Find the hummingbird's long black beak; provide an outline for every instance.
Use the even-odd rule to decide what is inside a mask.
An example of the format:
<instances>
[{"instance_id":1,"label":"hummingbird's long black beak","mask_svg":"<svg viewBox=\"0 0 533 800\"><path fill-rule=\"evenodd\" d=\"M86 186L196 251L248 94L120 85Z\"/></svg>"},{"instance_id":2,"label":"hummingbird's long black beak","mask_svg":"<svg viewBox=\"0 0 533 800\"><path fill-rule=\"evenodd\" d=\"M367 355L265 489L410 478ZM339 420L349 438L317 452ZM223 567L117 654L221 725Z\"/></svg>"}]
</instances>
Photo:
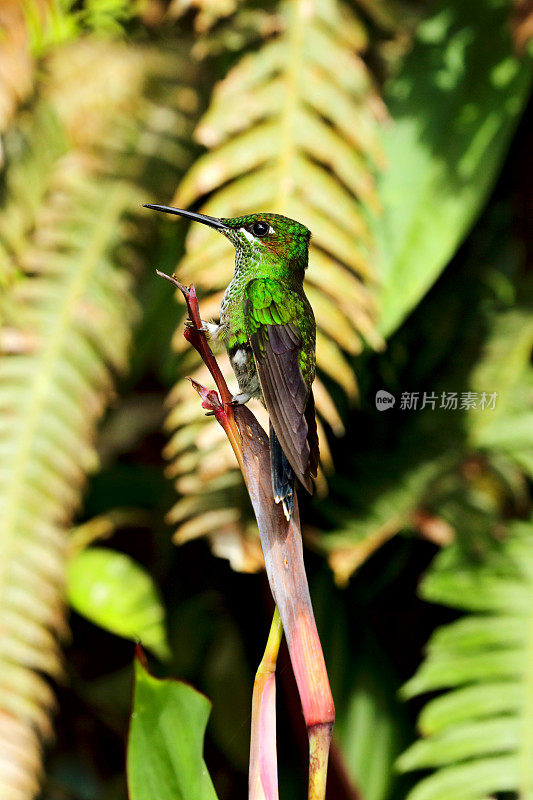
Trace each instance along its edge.
<instances>
[{"instance_id":1,"label":"hummingbird's long black beak","mask_svg":"<svg viewBox=\"0 0 533 800\"><path fill-rule=\"evenodd\" d=\"M181 216L204 224L219 230L224 229L224 225L220 219L210 216L191 211L157 204L143 204L143 207L168 213Z\"/></svg>"}]
</instances>

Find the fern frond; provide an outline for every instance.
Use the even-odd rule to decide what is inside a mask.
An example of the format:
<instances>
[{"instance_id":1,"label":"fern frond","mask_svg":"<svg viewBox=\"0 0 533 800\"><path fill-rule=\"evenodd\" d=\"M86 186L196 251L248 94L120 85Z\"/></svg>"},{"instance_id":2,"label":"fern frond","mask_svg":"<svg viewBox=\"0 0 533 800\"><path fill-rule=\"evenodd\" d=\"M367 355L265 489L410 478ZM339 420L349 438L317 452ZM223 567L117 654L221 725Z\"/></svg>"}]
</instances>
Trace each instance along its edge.
<instances>
[{"instance_id":1,"label":"fern frond","mask_svg":"<svg viewBox=\"0 0 533 800\"><path fill-rule=\"evenodd\" d=\"M95 444L97 422L113 395L114 377L128 366L132 326L138 312L131 293L133 273L138 261L131 218L159 173L175 185L178 169L165 160L169 147L174 157L191 124L195 96L176 72L183 56L148 49L82 42L73 51L57 53L47 64L48 73L29 133L24 123L9 135L6 149L9 159L4 188L5 212L0 223L0 242L12 265L9 287L0 297L0 517L0 766L9 761L10 768L0 768L0 796L6 800L31 800L38 792L42 743L51 733L50 713L55 701L47 677L61 677L59 641L66 631L63 599L66 537L80 502L86 475L98 465ZM79 97L78 72L85 71L89 93ZM117 170L131 180L114 177Z\"/></svg>"},{"instance_id":2,"label":"fern frond","mask_svg":"<svg viewBox=\"0 0 533 800\"><path fill-rule=\"evenodd\" d=\"M68 524L80 501L85 473L97 464L93 443L96 424L112 392L114 371L125 369L134 307L127 273L112 260L111 250L121 237L121 216L131 204L131 190L124 183L111 186L95 177L79 155L66 156L57 164L44 209L37 215L37 232L19 267L27 274L1 299L5 325L34 337L26 350L2 353L0 364L0 623L3 632L0 653L0 713L12 716L33 746L12 755L12 771L0 770L0 795L7 800L36 795L35 789L24 788L26 781L35 784L35 770L27 768L39 760L39 739L50 735L49 715L55 700L44 676L60 677L61 671L58 641L66 632L63 608L64 557ZM0 738L0 758L12 750L11 728L6 725ZM60 250L54 247L59 238L64 243Z\"/></svg>"},{"instance_id":3,"label":"fern frond","mask_svg":"<svg viewBox=\"0 0 533 800\"><path fill-rule=\"evenodd\" d=\"M21 126L12 130L3 142L6 161L10 168L4 170L2 185L2 197L4 202L0 219L0 246L2 253L2 265L3 275L0 281L7 285L17 277L21 257L27 247L27 238L34 226L36 214L41 205L49 184L51 173L58 159L67 152L68 146L64 132L55 114L47 106L37 106L33 120L35 128L41 131L41 136L28 138L26 128ZM12 163L18 164L16 169L11 168Z\"/></svg>"},{"instance_id":4,"label":"fern frond","mask_svg":"<svg viewBox=\"0 0 533 800\"><path fill-rule=\"evenodd\" d=\"M436 631L429 643L425 661L402 691L407 698L441 689L445 692L427 703L419 718L422 737L400 757L398 764L402 771L433 769L432 775L422 779L408 796L408 800L481 800L500 792L516 792L520 798L530 797L533 786L533 682L533 525L529 522L513 524L508 538L489 554L484 564L463 563L451 548L441 553L422 584L422 595L426 600L466 611L468 615Z\"/></svg>"},{"instance_id":5,"label":"fern frond","mask_svg":"<svg viewBox=\"0 0 533 800\"><path fill-rule=\"evenodd\" d=\"M64 129L70 146L87 149L100 158L104 170L139 183L145 191L154 192L154 197L160 197L160 192L170 192L174 188L176 179L190 165L193 148L190 141L199 110L199 98L195 86L198 76L198 66L188 57L187 42L183 41L179 50L171 44L154 47L134 47L121 43L81 40L74 47L64 48L54 53L48 64L46 92ZM78 90L82 83L85 91Z\"/></svg>"},{"instance_id":6,"label":"fern frond","mask_svg":"<svg viewBox=\"0 0 533 800\"><path fill-rule=\"evenodd\" d=\"M371 294L360 281L372 281L373 272L369 264L370 234L365 209L379 206L373 176L382 161L375 118L379 102L359 53L366 44L364 33L356 20L341 4L321 2L310 4L301 2L279 6L284 28L278 36L267 41L256 53L246 55L215 89L212 102L197 130L197 139L211 150L197 160L178 189L174 202L187 206L204 195L214 192L205 208L227 217L263 208L300 219L314 232L308 283L333 300L354 331L361 331L361 319L369 320L364 333L377 345L378 340L370 325L374 312ZM233 270L233 253L223 240L217 241L205 231L192 229L188 238L187 255L180 265L180 273L212 291L227 286ZM342 335L331 336L337 347L345 346ZM325 315L317 314L319 329Z\"/></svg>"},{"instance_id":7,"label":"fern frond","mask_svg":"<svg viewBox=\"0 0 533 800\"><path fill-rule=\"evenodd\" d=\"M261 209L284 214L308 225L313 234L306 288L317 318L317 363L319 372L341 387L352 401L357 395L357 385L348 357L361 351L364 339L377 348L382 343L375 331L373 289L376 279L370 262L371 242L368 214L380 206L373 177L382 163L376 120L384 112L360 53L366 46L366 33L351 9L336 0L280 3L277 35L267 38L256 51L245 54L215 88L210 105L196 131L196 139L209 150L195 162L180 185L172 202L185 207L210 194L204 211L222 216L233 216ZM227 242L194 225L187 238L186 254L178 268L181 280L193 281L209 293L202 307L204 315L216 314L220 292L231 281L235 253ZM228 488L224 497L202 478L187 476L186 487L198 486L197 512L183 500L169 518L183 520L178 536L209 532L213 538L229 524L222 512L236 503ZM317 410L336 433L342 432L342 422L323 381L315 383ZM198 469L189 456L191 445L178 435L166 451L178 463L170 472ZM222 440L213 452L213 463L230 464L224 453L227 443ZM245 540L247 523L231 518L232 530L239 527ZM171 415L170 428L180 428L182 410ZM327 462L327 443L323 435L320 443ZM198 524L193 521L196 512L203 514ZM185 508L190 509L186 519L181 519ZM219 516L207 512L219 507Z\"/></svg>"}]
</instances>

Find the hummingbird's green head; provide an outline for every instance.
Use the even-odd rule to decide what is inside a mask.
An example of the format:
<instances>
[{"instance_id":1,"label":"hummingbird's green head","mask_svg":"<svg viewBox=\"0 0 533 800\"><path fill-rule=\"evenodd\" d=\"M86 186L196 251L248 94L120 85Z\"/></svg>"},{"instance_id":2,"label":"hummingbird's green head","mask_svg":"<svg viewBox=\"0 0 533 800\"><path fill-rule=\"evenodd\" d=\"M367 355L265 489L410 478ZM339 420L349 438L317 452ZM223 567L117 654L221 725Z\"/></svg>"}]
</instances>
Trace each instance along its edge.
<instances>
[{"instance_id":1,"label":"hummingbird's green head","mask_svg":"<svg viewBox=\"0 0 533 800\"><path fill-rule=\"evenodd\" d=\"M234 244L238 256L252 253L259 257L272 261L280 260L296 268L305 269L308 264L308 252L310 237L310 230L302 224L296 221L281 215L270 213L257 213L234 218L220 219L226 229L222 231Z\"/></svg>"},{"instance_id":2,"label":"hummingbird's green head","mask_svg":"<svg viewBox=\"0 0 533 800\"><path fill-rule=\"evenodd\" d=\"M307 268L309 243L311 234L307 227L296 221L281 215L270 213L258 213L232 218L217 218L189 211L166 206L154 205L146 205L145 207L193 219L216 229L225 235L235 246L237 266L244 258L254 262L265 261L279 272L287 271L287 278L292 272L300 273Z\"/></svg>"}]
</instances>

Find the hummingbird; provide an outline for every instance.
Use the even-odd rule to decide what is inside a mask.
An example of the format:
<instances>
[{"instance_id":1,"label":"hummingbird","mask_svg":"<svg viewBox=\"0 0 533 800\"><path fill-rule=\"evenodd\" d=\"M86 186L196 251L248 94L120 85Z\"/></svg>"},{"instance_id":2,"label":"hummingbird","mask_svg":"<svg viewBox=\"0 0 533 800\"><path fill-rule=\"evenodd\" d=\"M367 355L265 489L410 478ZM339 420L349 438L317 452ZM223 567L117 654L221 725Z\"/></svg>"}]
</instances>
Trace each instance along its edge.
<instances>
[{"instance_id":1,"label":"hummingbird","mask_svg":"<svg viewBox=\"0 0 533 800\"><path fill-rule=\"evenodd\" d=\"M231 218L218 218L169 206L146 204L147 208L181 216L205 224L226 236L235 247L235 271L221 302L219 323L203 322L204 329L214 349L226 347L240 390L233 398L234 404L245 404L252 398L259 398L267 408L270 422L270 460L273 495L276 503L281 503L287 520L292 516L296 478L311 494L318 467L319 450L312 385L315 376L316 358L315 354L316 326L313 311L303 289L304 274L308 266L310 230L302 224L279 214L257 213Z\"/></svg>"}]
</instances>

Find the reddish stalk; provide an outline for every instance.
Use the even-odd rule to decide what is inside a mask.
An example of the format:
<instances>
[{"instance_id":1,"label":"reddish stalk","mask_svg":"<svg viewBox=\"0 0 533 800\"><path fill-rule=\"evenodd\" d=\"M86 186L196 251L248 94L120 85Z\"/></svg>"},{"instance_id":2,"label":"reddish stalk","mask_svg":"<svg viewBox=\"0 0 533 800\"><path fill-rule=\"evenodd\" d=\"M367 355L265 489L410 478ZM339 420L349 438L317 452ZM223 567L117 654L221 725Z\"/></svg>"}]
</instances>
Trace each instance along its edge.
<instances>
[{"instance_id":1,"label":"reddish stalk","mask_svg":"<svg viewBox=\"0 0 533 800\"><path fill-rule=\"evenodd\" d=\"M186 325L184 332L184 337L199 353L210 372L218 389L220 398L210 409L224 429L242 471L242 447L240 441L240 435L236 426L232 403L232 396L216 360L209 346L202 324L197 297L194 286L186 287L173 276L169 276L157 269L156 274L166 279L179 289L183 294L187 307L190 325ZM197 392L201 387L196 382L191 381Z\"/></svg>"},{"instance_id":2,"label":"reddish stalk","mask_svg":"<svg viewBox=\"0 0 533 800\"><path fill-rule=\"evenodd\" d=\"M210 348L203 328L194 286L187 288L175 278L158 271L158 275L167 279L181 291L187 304L189 320L184 336L200 354L214 379L220 394L192 382L202 399L202 406L212 412L227 434L244 477L257 520L268 578L287 640L288 647L308 732L310 752L308 800L323 800L325 796L327 766L334 715L334 707L322 650L315 623L304 565L297 498L291 520L287 522L280 505L274 502L271 485L268 437L250 410L244 406L233 407L229 390ZM281 630L275 614L267 648L254 685L249 798L255 800L277 800L277 781L275 723L275 663L281 639Z\"/></svg>"}]
</instances>

